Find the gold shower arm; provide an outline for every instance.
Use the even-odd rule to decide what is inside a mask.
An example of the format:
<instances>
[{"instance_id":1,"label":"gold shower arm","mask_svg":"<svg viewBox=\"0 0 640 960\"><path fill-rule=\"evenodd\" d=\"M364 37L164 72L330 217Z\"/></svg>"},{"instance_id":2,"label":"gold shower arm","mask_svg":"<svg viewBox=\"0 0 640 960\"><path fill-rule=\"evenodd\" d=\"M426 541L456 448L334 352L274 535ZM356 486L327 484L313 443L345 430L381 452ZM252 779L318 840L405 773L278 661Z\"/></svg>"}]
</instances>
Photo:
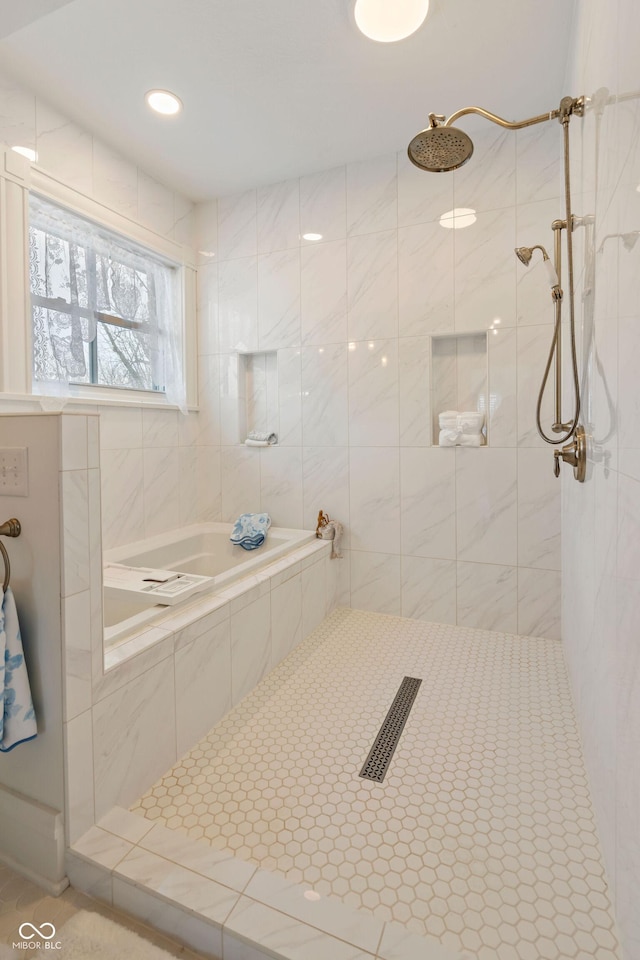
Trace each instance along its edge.
<instances>
[{"instance_id":1,"label":"gold shower arm","mask_svg":"<svg viewBox=\"0 0 640 960\"><path fill-rule=\"evenodd\" d=\"M503 127L513 130L520 129L539 123L560 117L560 110L556 109L546 113L518 122L510 122L480 107L474 106L462 108L454 113L445 121L444 126L451 126L456 120L465 115L470 114L477 114Z\"/></svg>"}]
</instances>

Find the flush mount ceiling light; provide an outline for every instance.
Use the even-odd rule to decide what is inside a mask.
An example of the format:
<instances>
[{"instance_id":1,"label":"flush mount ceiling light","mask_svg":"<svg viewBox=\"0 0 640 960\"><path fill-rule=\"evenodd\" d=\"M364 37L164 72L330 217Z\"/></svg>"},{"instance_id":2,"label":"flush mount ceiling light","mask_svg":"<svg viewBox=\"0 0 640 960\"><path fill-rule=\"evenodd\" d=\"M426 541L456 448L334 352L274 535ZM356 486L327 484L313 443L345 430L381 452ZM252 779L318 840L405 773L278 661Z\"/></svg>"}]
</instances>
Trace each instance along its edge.
<instances>
[{"instance_id":1,"label":"flush mount ceiling light","mask_svg":"<svg viewBox=\"0 0 640 960\"><path fill-rule=\"evenodd\" d=\"M22 146L12 146L12 150L17 153L25 157L32 162L37 162L37 154L35 150L31 148Z\"/></svg>"},{"instance_id":2,"label":"flush mount ceiling light","mask_svg":"<svg viewBox=\"0 0 640 960\"><path fill-rule=\"evenodd\" d=\"M312 242L317 242L323 239L323 234L309 232L302 235L302 239Z\"/></svg>"},{"instance_id":3,"label":"flush mount ceiling light","mask_svg":"<svg viewBox=\"0 0 640 960\"><path fill-rule=\"evenodd\" d=\"M145 95L145 100L150 108L156 112L163 115L170 116L179 113L182 109L182 102L177 96L166 90L155 89L148 91Z\"/></svg>"},{"instance_id":4,"label":"flush mount ceiling light","mask_svg":"<svg viewBox=\"0 0 640 960\"><path fill-rule=\"evenodd\" d=\"M440 215L439 222L442 227L448 229L461 229L469 226L476 222L476 210L469 208L457 208Z\"/></svg>"},{"instance_id":5,"label":"flush mount ceiling light","mask_svg":"<svg viewBox=\"0 0 640 960\"><path fill-rule=\"evenodd\" d=\"M380 42L394 42L405 38L417 31L424 21L427 15L429 6L429 0L356 0L355 4L354 13L356 24L362 33L370 39Z\"/></svg>"}]
</instances>

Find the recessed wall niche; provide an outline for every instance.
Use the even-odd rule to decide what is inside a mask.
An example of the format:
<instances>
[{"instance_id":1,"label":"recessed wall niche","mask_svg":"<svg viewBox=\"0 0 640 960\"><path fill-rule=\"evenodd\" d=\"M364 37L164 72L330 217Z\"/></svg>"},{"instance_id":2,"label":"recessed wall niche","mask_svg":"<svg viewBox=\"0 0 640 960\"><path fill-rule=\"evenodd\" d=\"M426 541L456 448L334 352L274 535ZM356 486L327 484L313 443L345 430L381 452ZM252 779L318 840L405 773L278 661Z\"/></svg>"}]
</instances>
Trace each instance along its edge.
<instances>
[{"instance_id":1,"label":"recessed wall niche","mask_svg":"<svg viewBox=\"0 0 640 960\"><path fill-rule=\"evenodd\" d=\"M240 442L244 442L250 432L279 434L278 364L276 351L245 353L238 355L239 367L240 413Z\"/></svg>"},{"instance_id":2,"label":"recessed wall niche","mask_svg":"<svg viewBox=\"0 0 640 960\"><path fill-rule=\"evenodd\" d=\"M477 412L484 416L480 446L489 443L488 432L488 367L487 332L477 332L434 335L431 339L431 377L432 445L439 446L440 426L439 417L444 411Z\"/></svg>"}]
</instances>

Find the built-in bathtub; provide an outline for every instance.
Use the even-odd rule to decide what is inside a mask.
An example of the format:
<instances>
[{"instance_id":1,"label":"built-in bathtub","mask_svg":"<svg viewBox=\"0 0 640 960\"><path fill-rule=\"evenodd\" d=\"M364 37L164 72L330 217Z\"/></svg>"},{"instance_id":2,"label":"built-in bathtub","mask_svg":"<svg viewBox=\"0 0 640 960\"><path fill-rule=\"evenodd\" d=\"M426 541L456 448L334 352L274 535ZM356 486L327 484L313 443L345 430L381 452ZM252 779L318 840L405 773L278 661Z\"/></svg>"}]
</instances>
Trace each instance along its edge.
<instances>
[{"instance_id":1,"label":"built-in bathtub","mask_svg":"<svg viewBox=\"0 0 640 960\"><path fill-rule=\"evenodd\" d=\"M212 522L191 526L106 551L103 560L131 566L158 568L209 577L213 580L202 593L190 598L191 603L206 594L217 594L231 584L254 575L261 569L281 559L315 539L314 532L284 528L271 528L263 545L255 550L248 551L230 542L232 524ZM133 597L124 599L114 590L105 585L103 605L104 643L107 648L145 627L163 619L180 608L182 604L168 607L145 597Z\"/></svg>"},{"instance_id":2,"label":"built-in bathtub","mask_svg":"<svg viewBox=\"0 0 640 960\"><path fill-rule=\"evenodd\" d=\"M82 770L83 792L87 789L86 768L93 769L94 780L90 804L83 795L72 810L69 838L73 841L114 805L128 806L162 775L306 637L343 598L344 562L331 559L331 544L308 531L279 529L270 530L263 549L235 552L227 542L232 525L211 522L108 551L105 559L135 565L207 571L214 581L207 589L171 606L115 600L108 590L105 597L106 616L100 610L100 619L108 624L92 659L91 712L87 710L95 751ZM80 681L74 681L73 694Z\"/></svg>"}]
</instances>

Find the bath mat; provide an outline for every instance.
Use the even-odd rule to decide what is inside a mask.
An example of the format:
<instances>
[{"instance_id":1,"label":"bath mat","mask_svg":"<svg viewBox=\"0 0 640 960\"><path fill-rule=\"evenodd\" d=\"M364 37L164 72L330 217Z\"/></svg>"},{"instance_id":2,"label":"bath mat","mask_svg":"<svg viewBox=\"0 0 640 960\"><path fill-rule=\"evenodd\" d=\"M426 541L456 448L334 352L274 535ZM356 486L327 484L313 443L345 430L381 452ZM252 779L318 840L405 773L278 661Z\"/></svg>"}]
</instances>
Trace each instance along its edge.
<instances>
[{"instance_id":1,"label":"bath mat","mask_svg":"<svg viewBox=\"0 0 640 960\"><path fill-rule=\"evenodd\" d=\"M56 933L55 941L60 943L61 947L48 955L59 960L127 960L175 960L172 955L128 929L105 918L99 914L86 911L80 911L67 921ZM0 960L17 958L27 952L0 947ZM37 951L33 950L31 956Z\"/></svg>"}]
</instances>

